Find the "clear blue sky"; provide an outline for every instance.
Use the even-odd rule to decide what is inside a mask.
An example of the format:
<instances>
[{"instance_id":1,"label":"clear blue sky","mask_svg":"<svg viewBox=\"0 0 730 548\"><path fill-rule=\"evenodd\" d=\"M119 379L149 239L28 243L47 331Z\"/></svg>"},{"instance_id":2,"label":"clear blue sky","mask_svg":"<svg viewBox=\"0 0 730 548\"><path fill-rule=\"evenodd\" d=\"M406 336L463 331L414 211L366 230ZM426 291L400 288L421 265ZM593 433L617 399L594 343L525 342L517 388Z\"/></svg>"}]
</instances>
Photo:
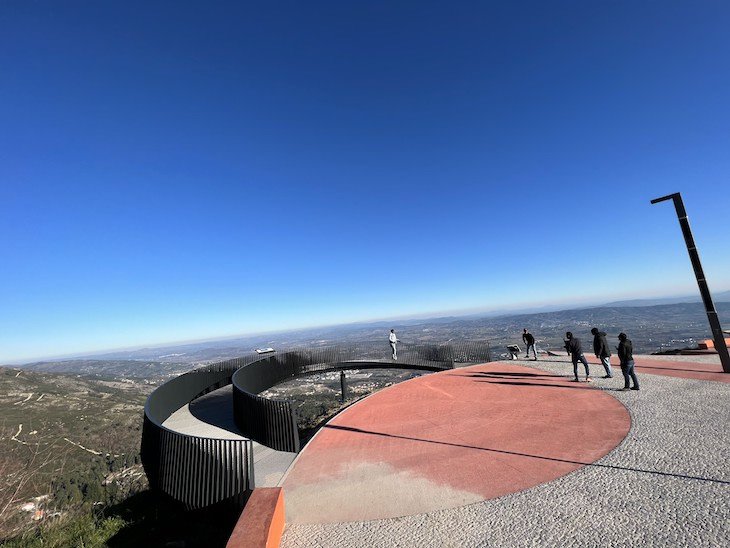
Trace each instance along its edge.
<instances>
[{"instance_id":1,"label":"clear blue sky","mask_svg":"<svg viewBox=\"0 0 730 548\"><path fill-rule=\"evenodd\" d=\"M42 356L467 308L487 309L697 291L672 206L649 206L651 197L682 191L712 290L730 289L730 183L730 4L726 2L373 2L73 2L6 0L0 6L0 363Z\"/></svg>"}]
</instances>

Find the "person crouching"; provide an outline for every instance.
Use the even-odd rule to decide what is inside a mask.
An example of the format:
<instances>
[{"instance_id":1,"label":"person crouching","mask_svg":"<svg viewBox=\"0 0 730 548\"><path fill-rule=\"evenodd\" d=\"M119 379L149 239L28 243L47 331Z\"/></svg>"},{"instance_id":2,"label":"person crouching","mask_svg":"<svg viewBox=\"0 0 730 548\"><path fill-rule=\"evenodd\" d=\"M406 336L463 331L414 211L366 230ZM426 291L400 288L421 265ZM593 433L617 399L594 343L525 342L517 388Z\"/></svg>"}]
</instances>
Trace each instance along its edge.
<instances>
[{"instance_id":1,"label":"person crouching","mask_svg":"<svg viewBox=\"0 0 730 548\"><path fill-rule=\"evenodd\" d=\"M583 353L580 339L573 336L572 332L566 332L565 348L570 355L572 360L574 373L574 382L579 382L578 373L578 360L584 365L586 376L585 382L592 382L590 376L589 365Z\"/></svg>"}]
</instances>

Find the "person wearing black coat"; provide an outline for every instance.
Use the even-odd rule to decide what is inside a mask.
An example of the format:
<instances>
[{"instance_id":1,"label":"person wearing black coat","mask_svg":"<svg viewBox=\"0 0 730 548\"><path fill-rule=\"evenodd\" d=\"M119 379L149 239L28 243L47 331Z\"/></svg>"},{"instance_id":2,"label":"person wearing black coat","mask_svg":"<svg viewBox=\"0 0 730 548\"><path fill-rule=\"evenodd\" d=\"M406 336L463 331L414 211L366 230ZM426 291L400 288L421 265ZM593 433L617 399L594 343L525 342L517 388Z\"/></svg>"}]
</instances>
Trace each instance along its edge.
<instances>
[{"instance_id":1,"label":"person wearing black coat","mask_svg":"<svg viewBox=\"0 0 730 548\"><path fill-rule=\"evenodd\" d=\"M532 349L534 357L533 360L537 362L537 357L535 343L535 339L533 335L529 332L527 328L524 328L522 336L523 341L526 346L526 354L525 358L529 358L530 349Z\"/></svg>"},{"instance_id":2,"label":"person wearing black coat","mask_svg":"<svg viewBox=\"0 0 730 548\"><path fill-rule=\"evenodd\" d=\"M634 370L634 366L632 341L628 339L625 333L618 334L619 344L617 348L622 372L625 382L624 390L639 390L639 382ZM633 387L630 386L630 380L633 380Z\"/></svg>"},{"instance_id":3,"label":"person wearing black coat","mask_svg":"<svg viewBox=\"0 0 730 548\"><path fill-rule=\"evenodd\" d=\"M584 366L586 374L586 382L592 382L590 376L589 365L583 353L581 343L579 339L573 336L572 332L566 332L565 348L572 359L574 374L574 382L579 382L578 373L578 361L580 361Z\"/></svg>"},{"instance_id":4,"label":"person wearing black coat","mask_svg":"<svg viewBox=\"0 0 730 548\"><path fill-rule=\"evenodd\" d=\"M606 338L607 333L599 331L595 326L591 331L594 336L593 344L595 356L600 359L607 374L602 378L612 378L612 371L610 361L611 353Z\"/></svg>"}]
</instances>

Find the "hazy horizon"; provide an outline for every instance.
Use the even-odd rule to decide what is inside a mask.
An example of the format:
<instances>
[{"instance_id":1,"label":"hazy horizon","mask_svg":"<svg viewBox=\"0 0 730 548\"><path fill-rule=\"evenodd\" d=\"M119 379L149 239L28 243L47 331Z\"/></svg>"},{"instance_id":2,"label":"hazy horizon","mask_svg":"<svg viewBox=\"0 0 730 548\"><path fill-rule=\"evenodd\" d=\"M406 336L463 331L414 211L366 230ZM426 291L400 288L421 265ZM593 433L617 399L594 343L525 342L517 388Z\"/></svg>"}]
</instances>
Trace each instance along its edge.
<instances>
[{"instance_id":1,"label":"hazy horizon","mask_svg":"<svg viewBox=\"0 0 730 548\"><path fill-rule=\"evenodd\" d=\"M437 311L383 318L368 318L339 323L297 326L289 328L265 331L229 334L220 336L201 337L192 339L150 342L121 347L91 349L61 354L38 356L30 356L0 360L0 365L23 365L40 361L91 357L120 352L147 349L175 347L196 344L231 341L241 339L285 334L320 329L344 328L360 325L364 326L386 322L432 320L448 317L467 317L471 316L494 317L538 313L545 310L554 311L580 310L587 307L603 306L620 301L678 299L687 299L687 302L701 300L699 294L695 295L684 293L670 295L638 296L630 294L604 301L591 299L579 300L571 303L559 302L538 303L534 306L523 306L517 305L513 308L483 308ZM730 292L729 289L713 292L718 295Z\"/></svg>"}]
</instances>

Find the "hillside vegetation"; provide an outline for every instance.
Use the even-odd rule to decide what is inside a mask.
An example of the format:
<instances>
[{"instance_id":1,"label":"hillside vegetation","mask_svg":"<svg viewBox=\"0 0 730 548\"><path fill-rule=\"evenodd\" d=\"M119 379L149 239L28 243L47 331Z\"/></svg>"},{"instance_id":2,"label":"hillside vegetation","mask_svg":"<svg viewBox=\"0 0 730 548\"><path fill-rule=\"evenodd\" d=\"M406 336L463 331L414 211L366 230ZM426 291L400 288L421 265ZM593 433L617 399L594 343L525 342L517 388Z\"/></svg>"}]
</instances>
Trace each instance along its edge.
<instances>
[{"instance_id":1,"label":"hillside vegetation","mask_svg":"<svg viewBox=\"0 0 730 548\"><path fill-rule=\"evenodd\" d=\"M39 526L44 526L80 515L88 515L93 508L100 509L117 503L147 486L139 455L143 406L147 393L153 388L142 384L99 378L55 374L0 367L0 540Z\"/></svg>"}]
</instances>

